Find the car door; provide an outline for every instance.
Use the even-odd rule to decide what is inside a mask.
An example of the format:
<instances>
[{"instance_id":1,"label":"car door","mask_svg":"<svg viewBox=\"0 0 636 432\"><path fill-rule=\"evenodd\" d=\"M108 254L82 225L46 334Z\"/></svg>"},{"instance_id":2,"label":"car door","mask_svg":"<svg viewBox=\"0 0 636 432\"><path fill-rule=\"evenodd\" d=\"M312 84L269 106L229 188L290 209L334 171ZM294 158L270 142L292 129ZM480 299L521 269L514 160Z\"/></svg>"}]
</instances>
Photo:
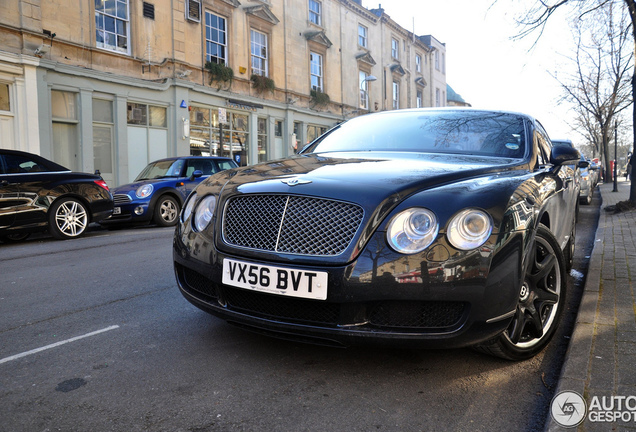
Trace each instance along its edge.
<instances>
[{"instance_id":1,"label":"car door","mask_svg":"<svg viewBox=\"0 0 636 432\"><path fill-rule=\"evenodd\" d=\"M17 209L21 203L19 199L19 191L20 193L19 183L17 183L12 175L10 179L8 175L0 172L0 229L5 229L13 226L15 222Z\"/></svg>"},{"instance_id":2,"label":"car door","mask_svg":"<svg viewBox=\"0 0 636 432\"><path fill-rule=\"evenodd\" d=\"M42 202L39 192L44 188L43 184L45 180L47 168L36 161L31 159L26 156L10 154L0 154L1 161L0 166L0 229L16 226L32 225L46 221L47 202Z\"/></svg>"},{"instance_id":3,"label":"car door","mask_svg":"<svg viewBox=\"0 0 636 432\"><path fill-rule=\"evenodd\" d=\"M186 177L183 179L184 187L183 187L185 194L184 198L188 196L199 183L209 176L217 172L218 170L213 160L207 159L200 159L196 158L194 159L188 159L186 166ZM193 178L192 175L196 171L202 171L202 176Z\"/></svg>"},{"instance_id":4,"label":"car door","mask_svg":"<svg viewBox=\"0 0 636 432\"><path fill-rule=\"evenodd\" d=\"M578 200L578 186L575 181L575 173L571 165L563 165L559 167L551 167L549 174L554 181L554 192L547 204L547 208L550 215L550 229L563 248L570 235L575 218L576 207ZM547 134L543 128L539 125L536 132L538 144L546 162L550 160L550 156L552 151L552 146Z\"/></svg>"}]
</instances>

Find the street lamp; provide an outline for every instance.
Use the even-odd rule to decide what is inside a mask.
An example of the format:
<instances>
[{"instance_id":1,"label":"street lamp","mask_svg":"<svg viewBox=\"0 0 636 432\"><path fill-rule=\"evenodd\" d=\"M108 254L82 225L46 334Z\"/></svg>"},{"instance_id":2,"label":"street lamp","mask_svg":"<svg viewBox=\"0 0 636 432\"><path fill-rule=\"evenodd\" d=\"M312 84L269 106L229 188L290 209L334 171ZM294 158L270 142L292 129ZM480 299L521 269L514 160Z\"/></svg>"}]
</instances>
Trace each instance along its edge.
<instances>
[{"instance_id":1,"label":"street lamp","mask_svg":"<svg viewBox=\"0 0 636 432\"><path fill-rule=\"evenodd\" d=\"M368 92L365 87L366 82L376 81L377 79L378 78L372 75L368 75L361 81L360 85L361 95L363 99L368 110L370 109L369 107Z\"/></svg>"}]
</instances>

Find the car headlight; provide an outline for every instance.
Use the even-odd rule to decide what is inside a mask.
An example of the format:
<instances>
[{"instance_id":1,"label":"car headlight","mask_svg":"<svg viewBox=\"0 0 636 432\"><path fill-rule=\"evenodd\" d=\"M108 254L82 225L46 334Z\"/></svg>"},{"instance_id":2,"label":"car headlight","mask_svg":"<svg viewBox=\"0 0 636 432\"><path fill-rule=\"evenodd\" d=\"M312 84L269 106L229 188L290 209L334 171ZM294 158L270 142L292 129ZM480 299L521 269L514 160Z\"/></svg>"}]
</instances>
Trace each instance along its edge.
<instances>
[{"instance_id":1,"label":"car headlight","mask_svg":"<svg viewBox=\"0 0 636 432\"><path fill-rule=\"evenodd\" d=\"M482 245L490 235L492 231L492 222L491 218L486 212L476 209L465 209L454 215L448 226L447 237L450 243L456 248L462 250L469 250L474 249Z\"/></svg>"},{"instance_id":2,"label":"car headlight","mask_svg":"<svg viewBox=\"0 0 636 432\"><path fill-rule=\"evenodd\" d=\"M429 246L435 239L438 233L439 227L435 214L430 210L423 208L410 208L397 215L390 223L387 230L387 239L391 247L398 252L406 254L412 254L420 252Z\"/></svg>"},{"instance_id":3,"label":"car headlight","mask_svg":"<svg viewBox=\"0 0 636 432\"><path fill-rule=\"evenodd\" d=\"M135 195L139 198L145 198L149 197L152 193L154 189L154 188L152 184L146 184L141 186L136 190L136 191Z\"/></svg>"},{"instance_id":4,"label":"car headlight","mask_svg":"<svg viewBox=\"0 0 636 432\"><path fill-rule=\"evenodd\" d=\"M216 197L212 195L208 195L200 201L195 210L194 215L194 228L200 232L205 230L209 224L213 217L216 205Z\"/></svg>"},{"instance_id":5,"label":"car headlight","mask_svg":"<svg viewBox=\"0 0 636 432\"><path fill-rule=\"evenodd\" d=\"M187 200L186 206L183 209L181 217L181 221L184 222L189 218L192 213L197 196L197 194L196 193L192 193Z\"/></svg>"}]
</instances>

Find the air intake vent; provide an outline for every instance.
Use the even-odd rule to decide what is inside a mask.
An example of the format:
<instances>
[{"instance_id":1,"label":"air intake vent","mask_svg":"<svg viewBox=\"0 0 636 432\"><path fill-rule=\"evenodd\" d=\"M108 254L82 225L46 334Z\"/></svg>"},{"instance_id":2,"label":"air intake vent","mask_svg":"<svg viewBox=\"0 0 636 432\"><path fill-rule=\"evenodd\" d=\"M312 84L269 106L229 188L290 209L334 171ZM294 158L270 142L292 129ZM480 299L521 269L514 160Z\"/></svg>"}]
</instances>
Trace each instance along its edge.
<instances>
[{"instance_id":1,"label":"air intake vent","mask_svg":"<svg viewBox=\"0 0 636 432\"><path fill-rule=\"evenodd\" d=\"M186 16L187 20L194 22L200 22L201 18L201 4L199 0L185 0L186 8Z\"/></svg>"},{"instance_id":2,"label":"air intake vent","mask_svg":"<svg viewBox=\"0 0 636 432\"><path fill-rule=\"evenodd\" d=\"M149 18L153 20L155 19L155 9L154 4L149 3L147 2L143 2L143 16Z\"/></svg>"}]
</instances>

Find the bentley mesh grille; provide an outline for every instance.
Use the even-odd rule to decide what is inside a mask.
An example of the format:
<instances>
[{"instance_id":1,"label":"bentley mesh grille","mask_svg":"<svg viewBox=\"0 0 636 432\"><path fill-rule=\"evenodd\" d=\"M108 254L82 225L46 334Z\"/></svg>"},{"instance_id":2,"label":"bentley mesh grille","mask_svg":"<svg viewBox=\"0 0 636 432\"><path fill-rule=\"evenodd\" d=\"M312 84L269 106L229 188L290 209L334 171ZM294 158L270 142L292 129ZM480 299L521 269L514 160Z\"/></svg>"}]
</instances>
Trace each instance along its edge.
<instances>
[{"instance_id":1,"label":"bentley mesh grille","mask_svg":"<svg viewBox=\"0 0 636 432\"><path fill-rule=\"evenodd\" d=\"M364 212L362 208L356 205L332 200L289 195L247 195L232 198L227 202L223 223L223 238L226 243L235 246L258 250L317 256L335 256L344 252L351 242L362 221Z\"/></svg>"}]
</instances>

